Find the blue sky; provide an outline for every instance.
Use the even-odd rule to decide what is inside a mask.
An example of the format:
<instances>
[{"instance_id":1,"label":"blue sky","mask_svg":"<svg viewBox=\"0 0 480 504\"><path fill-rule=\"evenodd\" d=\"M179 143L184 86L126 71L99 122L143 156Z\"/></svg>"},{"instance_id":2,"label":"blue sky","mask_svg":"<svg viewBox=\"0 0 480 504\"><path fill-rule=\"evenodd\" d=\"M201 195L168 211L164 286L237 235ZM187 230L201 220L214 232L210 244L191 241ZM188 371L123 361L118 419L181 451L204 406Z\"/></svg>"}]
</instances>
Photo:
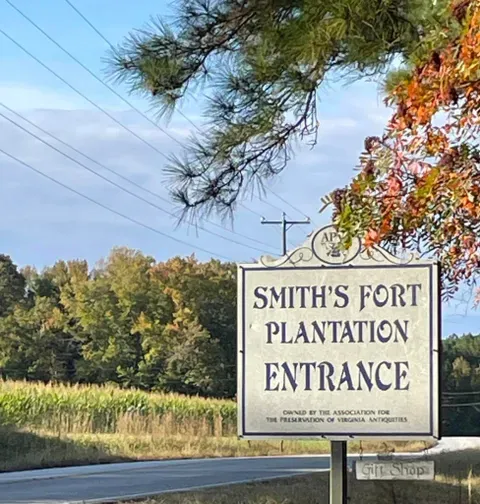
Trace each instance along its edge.
<instances>
[{"instance_id":1,"label":"blue sky","mask_svg":"<svg viewBox=\"0 0 480 504\"><path fill-rule=\"evenodd\" d=\"M237 261L250 261L262 252L183 226L177 229L174 219L107 184L0 118L0 147L47 174L120 212L188 243L183 245L138 226L106 211L56 185L0 154L1 252L9 254L19 266L31 264L41 268L59 259L86 258L92 265L113 247L122 245L137 248L161 261L171 256L195 253L203 260L210 255L195 248L199 247ZM101 163L166 198L163 157L133 137L52 75L0 33L0 50L2 65L0 80L0 101ZM320 132L317 146L313 149L301 147L283 174L269 185L273 190L291 203L299 212L286 205L270 192L264 197L244 202L251 210L270 219L278 219L283 209L294 219L309 215L317 226L327 223L328 215L318 215L320 197L336 187L346 184L351 177L366 135L380 133L388 115L375 83L362 82L347 86L342 82L331 82L328 88L323 90L319 110ZM0 28L6 32L88 97L166 154L180 151L180 146L128 107L57 48L2 0L0 4ZM10 0L21 10L99 76L104 77L104 59L108 47L68 5L64 0ZM172 12L169 1L71 0L113 44L119 42L131 29L144 27L152 15L169 16ZM270 226L261 226L259 217L240 207L233 225L236 232L266 243L265 246L205 224L207 229L258 248L273 251L280 249L280 234ZM465 302L445 307L444 334L476 329L478 313L469 311L465 314ZM158 124L182 143L189 136L192 126L177 114L169 123L161 120ZM168 211L174 211L172 206L142 192L103 170L102 173ZM297 226L288 234L292 245L299 245L315 226ZM193 97L183 105L182 111L199 125L202 119ZM114 88L151 117L151 103L139 97L129 97L122 87ZM0 107L0 111L35 133L39 132L16 118ZM62 147L69 154L95 169L99 168Z\"/></svg>"}]
</instances>

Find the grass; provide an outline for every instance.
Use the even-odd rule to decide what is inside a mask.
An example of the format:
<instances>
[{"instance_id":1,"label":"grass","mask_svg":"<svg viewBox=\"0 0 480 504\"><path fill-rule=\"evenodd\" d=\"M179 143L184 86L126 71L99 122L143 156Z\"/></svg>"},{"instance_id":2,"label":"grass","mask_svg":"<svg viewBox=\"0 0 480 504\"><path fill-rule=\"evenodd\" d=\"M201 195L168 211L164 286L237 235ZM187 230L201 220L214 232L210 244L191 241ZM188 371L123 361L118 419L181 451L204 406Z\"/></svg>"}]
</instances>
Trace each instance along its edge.
<instances>
[{"instance_id":1,"label":"grass","mask_svg":"<svg viewBox=\"0 0 480 504\"><path fill-rule=\"evenodd\" d=\"M169 434L165 435L145 434L128 434L121 431L114 433L66 433L59 435L48 431L23 428L19 430L6 427L0 428L0 471L6 471L126 461L187 458L312 454L329 453L329 443L325 441L287 441L283 444L274 441L248 442L239 440L233 436L196 436L185 434ZM405 445L400 447L396 446L397 451L420 449L423 445ZM359 443L350 443L349 450L358 451ZM372 444L369 451L384 447Z\"/></svg>"},{"instance_id":2,"label":"grass","mask_svg":"<svg viewBox=\"0 0 480 504\"><path fill-rule=\"evenodd\" d=\"M203 457L308 454L329 453L328 441L273 441L251 442L238 440L236 436L236 405L234 401L209 399L171 394L151 393L135 390L123 390L113 386L72 386L6 381L0 383L0 471L132 460ZM414 451L424 449L424 443L371 443L362 444L363 451ZM349 451L358 451L360 446L357 441L349 444Z\"/></svg>"},{"instance_id":3,"label":"grass","mask_svg":"<svg viewBox=\"0 0 480 504\"><path fill-rule=\"evenodd\" d=\"M349 504L411 504L415 503L430 504L480 504L480 451L467 451L439 455L434 457L436 464L436 477L434 481L398 481L392 482L382 481L357 481L352 473L348 474ZM196 492L174 493L136 502L136 504L327 504L329 500L328 493L328 473L318 473L313 475L305 475L259 483L234 485Z\"/></svg>"}]
</instances>

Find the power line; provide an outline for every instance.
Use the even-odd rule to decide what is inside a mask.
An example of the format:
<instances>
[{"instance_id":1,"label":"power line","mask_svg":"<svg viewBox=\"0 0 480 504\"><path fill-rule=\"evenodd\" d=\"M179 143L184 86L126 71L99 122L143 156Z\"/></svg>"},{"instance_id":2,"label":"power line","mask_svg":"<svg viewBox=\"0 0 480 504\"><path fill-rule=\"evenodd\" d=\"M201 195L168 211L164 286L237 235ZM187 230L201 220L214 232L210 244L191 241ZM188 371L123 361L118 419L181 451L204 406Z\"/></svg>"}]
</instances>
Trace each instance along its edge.
<instances>
[{"instance_id":1,"label":"power line","mask_svg":"<svg viewBox=\"0 0 480 504\"><path fill-rule=\"evenodd\" d=\"M16 40L0 28L1 33L21 50L76 93L108 117L121 127L159 154L167 160L169 159L166 155L123 123L117 119L106 110L88 97L42 61ZM151 119L101 79L73 55L47 33L9 0L5 0L9 5L46 37L99 82L157 128L183 147L181 142L167 132ZM265 201L266 204L277 210L281 210L272 203ZM193 122L191 123L198 129L200 129Z\"/></svg>"},{"instance_id":2,"label":"power line","mask_svg":"<svg viewBox=\"0 0 480 504\"><path fill-rule=\"evenodd\" d=\"M144 139L127 126L118 120L102 107L89 98L56 72L38 58L21 44L8 34L4 30L0 28L0 33L2 34L35 61L75 92L92 105L99 110L116 123L139 140L154 150L163 157L168 160L167 156L149 142ZM264 252L266 251L262 250L260 251ZM249 245L242 245L245 246Z\"/></svg>"},{"instance_id":3,"label":"power line","mask_svg":"<svg viewBox=\"0 0 480 504\"><path fill-rule=\"evenodd\" d=\"M64 83L70 88L120 126L144 143L150 147L166 159L169 159L166 155L125 125L114 117L108 112L72 85L65 79L29 51L21 44L3 30L0 27L0 32L13 43L29 56L32 58L44 68ZM265 250L249 246L233 240L229 240L233 242L258 251L265 252ZM228 239L214 232L201 228L208 232L224 239Z\"/></svg>"},{"instance_id":4,"label":"power line","mask_svg":"<svg viewBox=\"0 0 480 504\"><path fill-rule=\"evenodd\" d=\"M168 160L168 158L165 154L139 135L100 106L72 85L66 80L32 53L16 40L0 28L0 32L26 54L88 102L103 113L117 124L163 157ZM9 0L5 0L11 7L47 38L98 81L114 94L158 129L182 146L181 142L167 132L145 114L106 83L47 33L28 16ZM113 45L69 0L65 0L68 5L105 41L115 50ZM304 214L286 200L274 192L272 189L268 188L274 195L295 210L304 215ZM199 127L192 122L189 118L179 111L197 130L201 131ZM273 208L280 210L270 202L264 201Z\"/></svg>"},{"instance_id":5,"label":"power line","mask_svg":"<svg viewBox=\"0 0 480 504\"><path fill-rule=\"evenodd\" d=\"M93 77L98 82L101 84L130 107L131 109L135 111L155 127L165 134L171 139L183 147L182 143L167 131L161 127L144 113L105 82L71 53L46 32L27 15L20 9L11 2L11 0L5 0L11 7L33 26L50 41Z\"/></svg>"},{"instance_id":6,"label":"power line","mask_svg":"<svg viewBox=\"0 0 480 504\"><path fill-rule=\"evenodd\" d=\"M99 37L107 43L112 51L116 54L118 51L114 46L102 33L70 0L64 0L83 20ZM199 131L201 130L191 119L180 110L176 111L185 119L195 128Z\"/></svg>"},{"instance_id":7,"label":"power line","mask_svg":"<svg viewBox=\"0 0 480 504\"><path fill-rule=\"evenodd\" d=\"M452 408L455 407L469 407L480 406L480 402L477 402L473 403L468 403L450 404L442 404L442 407Z\"/></svg>"},{"instance_id":8,"label":"power line","mask_svg":"<svg viewBox=\"0 0 480 504\"><path fill-rule=\"evenodd\" d=\"M96 32L98 36L104 40L110 47L112 51L117 52L115 47L113 45L95 26L89 20L77 7L68 0L64 0L83 20Z\"/></svg>"},{"instance_id":9,"label":"power line","mask_svg":"<svg viewBox=\"0 0 480 504\"><path fill-rule=\"evenodd\" d=\"M307 215L302 211L293 205L288 201L270 188L269 187L270 192L275 196L281 201L300 214L307 219L309 219L311 220L309 216Z\"/></svg>"},{"instance_id":10,"label":"power line","mask_svg":"<svg viewBox=\"0 0 480 504\"><path fill-rule=\"evenodd\" d=\"M470 392L444 392L443 395L446 396L457 396L476 395L480 395L480 391L474 391Z\"/></svg>"},{"instance_id":11,"label":"power line","mask_svg":"<svg viewBox=\"0 0 480 504\"><path fill-rule=\"evenodd\" d=\"M265 204L274 210L279 212L283 212L283 210L279 207L268 201L269 200L259 198L261 202Z\"/></svg>"},{"instance_id":12,"label":"power line","mask_svg":"<svg viewBox=\"0 0 480 504\"><path fill-rule=\"evenodd\" d=\"M174 214L137 194L97 172L54 146L34 133L31 132L7 116L0 112L0 117L2 117L23 131L44 144L91 173L124 192L140 200L158 210L172 217L177 218ZM254 250L262 252L265 252L265 250L237 241L205 228L199 225L198 227L207 233L229 242Z\"/></svg>"},{"instance_id":13,"label":"power line","mask_svg":"<svg viewBox=\"0 0 480 504\"><path fill-rule=\"evenodd\" d=\"M157 198L169 204L170 204L170 201L159 194L146 188L127 177L99 162L68 143L64 141L55 135L41 127L21 114L1 102L0 105L13 114L37 129L85 158L91 162L112 173L136 187ZM211 225L259 244L271 247L268 243L264 242L227 228L207 219L204 220Z\"/></svg>"},{"instance_id":14,"label":"power line","mask_svg":"<svg viewBox=\"0 0 480 504\"><path fill-rule=\"evenodd\" d=\"M254 215L259 217L261 218L263 217L262 214L259 213L251 209L244 204L243 203L239 203L239 207L240 206L246 210Z\"/></svg>"},{"instance_id":15,"label":"power line","mask_svg":"<svg viewBox=\"0 0 480 504\"><path fill-rule=\"evenodd\" d=\"M72 4L71 0L64 0L83 20L104 42L106 42L114 53L117 53L117 51L113 44L107 38L76 6ZM285 199L279 195L270 188L266 187L271 193L283 202L302 215L307 218L310 218L306 214L291 204ZM192 121L179 110L178 109L179 114L186 119L199 131L202 130ZM277 211L282 212L282 209L267 201L263 199L263 202L270 206ZM10 0L5 0L9 3L10 3ZM51 40L51 37L47 37Z\"/></svg>"},{"instance_id":16,"label":"power line","mask_svg":"<svg viewBox=\"0 0 480 504\"><path fill-rule=\"evenodd\" d=\"M110 212L157 234L181 244L191 247L208 254L214 256L230 261L234 261L232 258L215 253L201 247L172 236L157 229L120 212L100 202L56 179L9 153L0 148L0 153L15 161L45 178L83 198Z\"/></svg>"},{"instance_id":17,"label":"power line","mask_svg":"<svg viewBox=\"0 0 480 504\"><path fill-rule=\"evenodd\" d=\"M160 155L164 158L168 160L168 157L161 151L149 142L140 136L127 126L113 116L102 107L89 98L51 68L30 52L26 48L0 28L0 33L8 39L26 54L33 59L44 68L80 96L112 120L117 124Z\"/></svg>"}]
</instances>

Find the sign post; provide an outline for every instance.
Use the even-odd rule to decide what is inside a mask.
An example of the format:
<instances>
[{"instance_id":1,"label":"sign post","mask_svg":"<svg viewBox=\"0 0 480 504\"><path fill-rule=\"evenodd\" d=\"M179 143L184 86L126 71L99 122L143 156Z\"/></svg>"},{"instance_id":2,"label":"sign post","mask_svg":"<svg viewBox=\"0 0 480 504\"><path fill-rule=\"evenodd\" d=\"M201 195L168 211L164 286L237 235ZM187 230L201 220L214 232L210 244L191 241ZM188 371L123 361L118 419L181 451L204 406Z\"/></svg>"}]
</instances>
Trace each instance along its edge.
<instances>
[{"instance_id":1,"label":"sign post","mask_svg":"<svg viewBox=\"0 0 480 504\"><path fill-rule=\"evenodd\" d=\"M347 504L347 445L346 441L332 441L331 446L330 482L330 504Z\"/></svg>"},{"instance_id":2,"label":"sign post","mask_svg":"<svg viewBox=\"0 0 480 504\"><path fill-rule=\"evenodd\" d=\"M238 435L244 439L324 439L332 441L331 504L344 504L346 496L346 442L350 440L439 440L439 288L437 263L412 256L399 259L377 246L366 251L357 239L348 250L341 249L339 236L334 226L327 226L312 234L304 245L278 259L263 257L256 263L238 265Z\"/></svg>"}]
</instances>

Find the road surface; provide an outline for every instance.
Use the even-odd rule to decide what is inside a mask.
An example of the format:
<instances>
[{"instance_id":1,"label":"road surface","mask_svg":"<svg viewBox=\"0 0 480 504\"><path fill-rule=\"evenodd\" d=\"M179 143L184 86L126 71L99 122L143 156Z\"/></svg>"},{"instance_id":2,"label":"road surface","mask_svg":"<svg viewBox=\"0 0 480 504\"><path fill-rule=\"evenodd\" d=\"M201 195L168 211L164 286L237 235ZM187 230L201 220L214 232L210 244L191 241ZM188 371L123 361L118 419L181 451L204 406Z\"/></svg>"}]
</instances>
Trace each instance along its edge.
<instances>
[{"instance_id":1,"label":"road surface","mask_svg":"<svg viewBox=\"0 0 480 504\"><path fill-rule=\"evenodd\" d=\"M201 459L123 463L17 472L0 474L0 504L80 504L108 502L169 492L216 486L227 484L282 477L325 471L329 469L329 455L311 456L301 456ZM443 438L434 449L427 450L429 455L466 449L480 449L480 438ZM366 455L365 458L376 458L376 455ZM357 456L351 456L348 461L356 460ZM421 456L421 452L410 456Z\"/></svg>"},{"instance_id":2,"label":"road surface","mask_svg":"<svg viewBox=\"0 0 480 504\"><path fill-rule=\"evenodd\" d=\"M131 498L167 492L205 487L263 479L282 477L329 470L329 456L289 456L287 457L269 457L251 458L205 459L127 463L70 468L42 470L0 474L0 504L74 504L113 501L122 498Z\"/></svg>"},{"instance_id":3,"label":"road surface","mask_svg":"<svg viewBox=\"0 0 480 504\"><path fill-rule=\"evenodd\" d=\"M440 440L435 447L427 451L431 455L449 452L456 452L464 450L480 450L480 437L445 437Z\"/></svg>"}]
</instances>

